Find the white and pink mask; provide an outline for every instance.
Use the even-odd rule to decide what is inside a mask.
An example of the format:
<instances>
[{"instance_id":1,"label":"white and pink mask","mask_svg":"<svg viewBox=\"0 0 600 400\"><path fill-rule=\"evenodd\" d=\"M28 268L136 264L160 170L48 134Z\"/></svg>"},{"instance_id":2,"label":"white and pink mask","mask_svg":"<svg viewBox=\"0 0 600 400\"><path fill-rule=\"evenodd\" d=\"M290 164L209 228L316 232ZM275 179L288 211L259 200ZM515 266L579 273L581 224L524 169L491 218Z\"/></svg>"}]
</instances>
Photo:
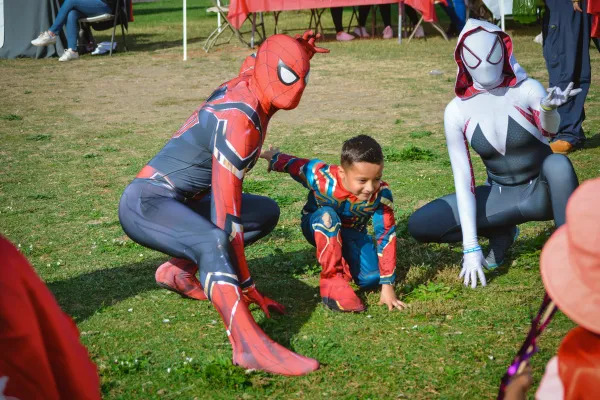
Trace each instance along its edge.
<instances>
[{"instance_id":1,"label":"white and pink mask","mask_svg":"<svg viewBox=\"0 0 600 400\"><path fill-rule=\"evenodd\" d=\"M464 40L461 47L460 54L465 67L472 78L474 86L478 89L492 89L501 84L503 80L504 50L500 37L496 34L481 29L468 35Z\"/></svg>"}]
</instances>

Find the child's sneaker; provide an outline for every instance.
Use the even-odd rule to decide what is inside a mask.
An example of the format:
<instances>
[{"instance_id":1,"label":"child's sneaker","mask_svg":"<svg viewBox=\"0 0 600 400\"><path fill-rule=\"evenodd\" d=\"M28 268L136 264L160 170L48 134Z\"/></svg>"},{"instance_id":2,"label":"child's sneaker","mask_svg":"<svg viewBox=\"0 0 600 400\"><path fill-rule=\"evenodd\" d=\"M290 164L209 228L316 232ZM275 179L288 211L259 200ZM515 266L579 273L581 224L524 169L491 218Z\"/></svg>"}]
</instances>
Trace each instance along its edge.
<instances>
[{"instance_id":1,"label":"child's sneaker","mask_svg":"<svg viewBox=\"0 0 600 400\"><path fill-rule=\"evenodd\" d=\"M324 304L333 311L350 312L361 312L365 310L365 307L352 288L350 287L349 282L340 275L337 275L331 278L320 278L320 293Z\"/></svg>"},{"instance_id":2,"label":"child's sneaker","mask_svg":"<svg viewBox=\"0 0 600 400\"><path fill-rule=\"evenodd\" d=\"M57 39L56 40L56 35L52 35L49 31L44 31L35 39L31 41L31 44L39 47L51 45L56 43Z\"/></svg>"},{"instance_id":3,"label":"child's sneaker","mask_svg":"<svg viewBox=\"0 0 600 400\"><path fill-rule=\"evenodd\" d=\"M343 31L336 33L336 40L341 41L350 41L354 39L354 36Z\"/></svg>"},{"instance_id":4,"label":"child's sneaker","mask_svg":"<svg viewBox=\"0 0 600 400\"><path fill-rule=\"evenodd\" d=\"M68 61L72 60L79 59L79 53L70 49L65 49L64 53L63 54L59 59L60 62Z\"/></svg>"},{"instance_id":5,"label":"child's sneaker","mask_svg":"<svg viewBox=\"0 0 600 400\"><path fill-rule=\"evenodd\" d=\"M415 33L414 38L423 38L425 37L425 33L423 28L424 27L420 26L416 29Z\"/></svg>"},{"instance_id":6,"label":"child's sneaker","mask_svg":"<svg viewBox=\"0 0 600 400\"><path fill-rule=\"evenodd\" d=\"M386 26L384 30L383 31L383 39L389 39L393 38L394 35L393 30L391 26Z\"/></svg>"},{"instance_id":7,"label":"child's sneaker","mask_svg":"<svg viewBox=\"0 0 600 400\"><path fill-rule=\"evenodd\" d=\"M356 27L354 30L354 34L358 36L360 38L369 38L370 36L366 30L366 28L364 27Z\"/></svg>"}]
</instances>

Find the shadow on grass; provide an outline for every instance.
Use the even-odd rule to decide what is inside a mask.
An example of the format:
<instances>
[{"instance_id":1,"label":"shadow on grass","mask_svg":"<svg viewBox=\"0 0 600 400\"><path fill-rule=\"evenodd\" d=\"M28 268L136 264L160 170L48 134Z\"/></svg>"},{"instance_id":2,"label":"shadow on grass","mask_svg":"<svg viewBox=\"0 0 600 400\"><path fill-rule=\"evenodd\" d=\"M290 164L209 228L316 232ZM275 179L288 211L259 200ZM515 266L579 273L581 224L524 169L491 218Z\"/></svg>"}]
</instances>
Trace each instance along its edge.
<instances>
[{"instance_id":1,"label":"shadow on grass","mask_svg":"<svg viewBox=\"0 0 600 400\"><path fill-rule=\"evenodd\" d=\"M587 138L583 146L583 149L589 149L593 148L600 147L600 133L598 133L593 136Z\"/></svg>"},{"instance_id":2,"label":"shadow on grass","mask_svg":"<svg viewBox=\"0 0 600 400\"><path fill-rule=\"evenodd\" d=\"M250 269L260 292L286 306L287 314L281 317L272 312L272 319L257 318L261 326L268 335L285 346L289 346L291 340L310 317L315 308L319 303L318 288L312 287L300 279L306 272L302 266L314 264L314 250L309 248L300 251L285 253L278 250L273 254L249 260ZM48 284L49 289L53 292L63 310L79 323L85 320L104 308L114 305L126 299L148 291L158 289L154 279L154 273L158 265L165 261L167 257L151 259L118 267L99 270L68 279ZM181 301L193 301L181 298ZM251 309L258 307L252 304ZM315 273L309 270L309 275Z\"/></svg>"}]
</instances>

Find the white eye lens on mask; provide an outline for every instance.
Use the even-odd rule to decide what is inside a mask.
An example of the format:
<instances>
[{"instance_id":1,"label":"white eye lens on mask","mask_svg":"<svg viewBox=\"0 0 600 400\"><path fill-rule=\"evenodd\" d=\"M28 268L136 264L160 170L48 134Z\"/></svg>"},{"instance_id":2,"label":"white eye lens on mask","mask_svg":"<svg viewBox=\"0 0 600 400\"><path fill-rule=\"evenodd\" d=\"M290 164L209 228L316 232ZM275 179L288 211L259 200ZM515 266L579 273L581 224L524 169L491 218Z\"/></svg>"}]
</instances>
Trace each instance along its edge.
<instances>
[{"instance_id":1,"label":"white eye lens on mask","mask_svg":"<svg viewBox=\"0 0 600 400\"><path fill-rule=\"evenodd\" d=\"M465 44L463 44L462 49L462 57L463 61L469 68L473 69L477 68L480 64L481 63L481 59L474 54Z\"/></svg>"},{"instance_id":2,"label":"white eye lens on mask","mask_svg":"<svg viewBox=\"0 0 600 400\"><path fill-rule=\"evenodd\" d=\"M503 54L503 50L499 37L494 44L494 45L487 58L488 62L494 65L498 64L502 59Z\"/></svg>"},{"instance_id":3,"label":"white eye lens on mask","mask_svg":"<svg viewBox=\"0 0 600 400\"><path fill-rule=\"evenodd\" d=\"M309 81L310 69L305 76L304 81L305 79L305 84L308 84Z\"/></svg>"},{"instance_id":4,"label":"white eye lens on mask","mask_svg":"<svg viewBox=\"0 0 600 400\"><path fill-rule=\"evenodd\" d=\"M282 62L284 61L279 60L277 69L279 80L285 85L289 86L293 84L299 80L298 75L291 69Z\"/></svg>"}]
</instances>

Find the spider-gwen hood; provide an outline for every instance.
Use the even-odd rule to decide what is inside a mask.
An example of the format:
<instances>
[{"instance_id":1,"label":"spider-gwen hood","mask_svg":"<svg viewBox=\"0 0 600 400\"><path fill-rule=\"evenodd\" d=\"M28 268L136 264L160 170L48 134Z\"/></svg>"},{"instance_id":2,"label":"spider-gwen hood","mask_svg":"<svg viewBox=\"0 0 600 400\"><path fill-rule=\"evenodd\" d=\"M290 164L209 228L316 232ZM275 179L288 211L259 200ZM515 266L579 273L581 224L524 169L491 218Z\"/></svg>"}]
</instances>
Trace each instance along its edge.
<instances>
[{"instance_id":1,"label":"spider-gwen hood","mask_svg":"<svg viewBox=\"0 0 600 400\"><path fill-rule=\"evenodd\" d=\"M454 55L455 60L458 66L457 77L455 87L455 94L462 99L468 99L482 92L498 87L513 87L527 78L527 74L514 58L512 41L509 35L493 24L481 20L469 19L460 33Z\"/></svg>"}]
</instances>

